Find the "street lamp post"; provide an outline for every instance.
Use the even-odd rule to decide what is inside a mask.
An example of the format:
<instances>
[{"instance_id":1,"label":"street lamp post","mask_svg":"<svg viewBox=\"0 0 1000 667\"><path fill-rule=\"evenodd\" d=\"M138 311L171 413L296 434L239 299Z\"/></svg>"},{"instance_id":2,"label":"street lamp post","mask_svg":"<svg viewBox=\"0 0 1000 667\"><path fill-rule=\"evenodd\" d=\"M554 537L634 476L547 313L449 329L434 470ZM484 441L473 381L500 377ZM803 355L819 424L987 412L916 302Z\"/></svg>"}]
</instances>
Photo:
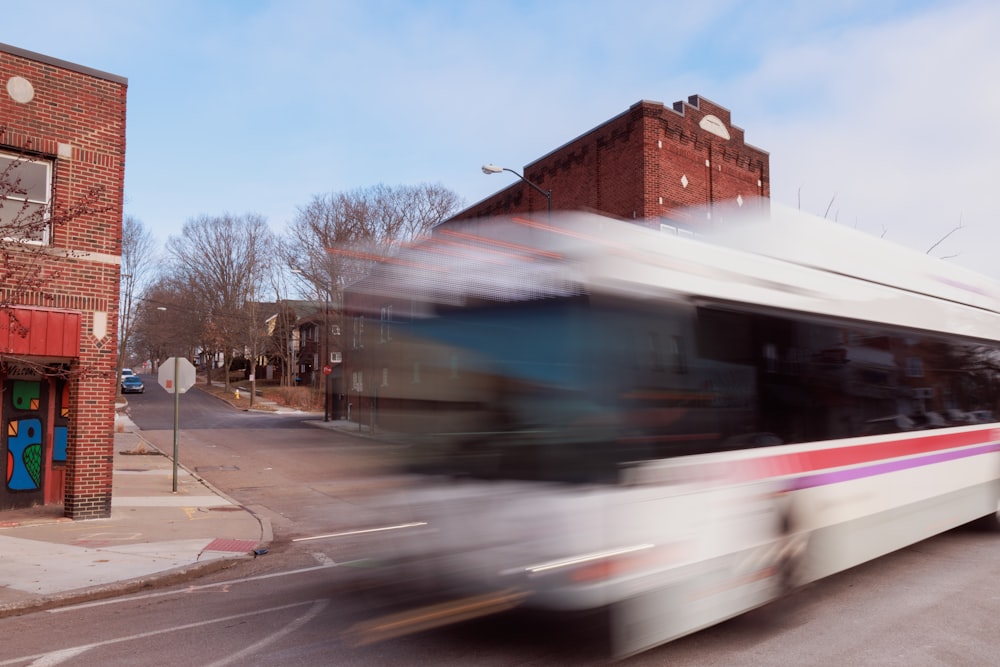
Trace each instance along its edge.
<instances>
[{"instance_id":1,"label":"street lamp post","mask_svg":"<svg viewBox=\"0 0 1000 667\"><path fill-rule=\"evenodd\" d=\"M116 399L121 397L121 372L124 365L129 331L127 326L122 326L126 321L132 319L132 298L134 275L127 273L120 273L120 280L124 280L126 286L120 301L124 301L124 307L120 306L119 329L119 346L116 373L117 380Z\"/></svg>"},{"instance_id":2,"label":"street lamp post","mask_svg":"<svg viewBox=\"0 0 1000 667\"><path fill-rule=\"evenodd\" d=\"M547 213L549 218L551 218L552 206L551 201L552 189L545 190L536 184L526 178L520 173L512 169L491 164L484 164L482 168L483 173L488 175L500 173L505 171L513 174L532 188L546 197L547 205Z\"/></svg>"},{"instance_id":3,"label":"street lamp post","mask_svg":"<svg viewBox=\"0 0 1000 667\"><path fill-rule=\"evenodd\" d=\"M324 324L323 363L321 369L323 374L324 390L324 422L330 421L330 395L329 386L330 374L328 371L330 362L329 343L329 307L330 305L329 292L324 289Z\"/></svg>"}]
</instances>

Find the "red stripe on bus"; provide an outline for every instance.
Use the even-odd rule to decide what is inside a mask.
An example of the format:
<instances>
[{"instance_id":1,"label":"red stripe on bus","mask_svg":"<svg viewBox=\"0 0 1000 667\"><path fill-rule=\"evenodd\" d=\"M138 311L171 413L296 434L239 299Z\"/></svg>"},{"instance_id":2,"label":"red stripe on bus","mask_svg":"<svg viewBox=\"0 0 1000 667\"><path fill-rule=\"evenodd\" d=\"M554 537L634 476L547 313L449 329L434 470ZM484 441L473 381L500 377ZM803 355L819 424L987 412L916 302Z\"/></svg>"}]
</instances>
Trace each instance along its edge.
<instances>
[{"instance_id":1,"label":"red stripe on bus","mask_svg":"<svg viewBox=\"0 0 1000 667\"><path fill-rule=\"evenodd\" d=\"M995 429L984 429L974 431L906 437L894 440L765 456L744 462L744 476L754 479L801 474L827 469L866 464L886 460L988 443L997 440Z\"/></svg>"}]
</instances>

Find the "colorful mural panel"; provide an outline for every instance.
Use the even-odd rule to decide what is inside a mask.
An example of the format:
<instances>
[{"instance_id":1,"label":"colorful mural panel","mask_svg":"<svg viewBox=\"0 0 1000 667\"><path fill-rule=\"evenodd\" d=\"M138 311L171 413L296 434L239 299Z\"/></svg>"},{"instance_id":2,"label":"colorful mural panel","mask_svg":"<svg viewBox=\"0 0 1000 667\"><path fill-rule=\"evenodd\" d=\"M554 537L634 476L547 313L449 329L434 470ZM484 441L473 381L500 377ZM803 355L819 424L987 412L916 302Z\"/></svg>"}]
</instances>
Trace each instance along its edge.
<instances>
[{"instance_id":1,"label":"colorful mural panel","mask_svg":"<svg viewBox=\"0 0 1000 667\"><path fill-rule=\"evenodd\" d=\"M7 469L6 480L8 491L27 491L41 489L42 422L38 419L9 420L7 427Z\"/></svg>"},{"instance_id":2,"label":"colorful mural panel","mask_svg":"<svg viewBox=\"0 0 1000 667\"><path fill-rule=\"evenodd\" d=\"M46 432L48 381L39 379L8 379L3 384L2 426L0 432L0 460L5 468L2 478L4 482L0 498L0 508L29 506L43 502L45 467L43 460Z\"/></svg>"},{"instance_id":3,"label":"colorful mural panel","mask_svg":"<svg viewBox=\"0 0 1000 667\"><path fill-rule=\"evenodd\" d=\"M54 463L64 464L67 459L68 427L70 415L69 402L69 384L64 380L60 380L58 384L57 397L58 404L55 413L55 422L53 432L53 447L52 458Z\"/></svg>"},{"instance_id":4,"label":"colorful mural panel","mask_svg":"<svg viewBox=\"0 0 1000 667\"><path fill-rule=\"evenodd\" d=\"M17 410L37 412L40 408L41 383L36 381L30 381L18 380L13 382L12 395L11 393L13 408Z\"/></svg>"}]
</instances>

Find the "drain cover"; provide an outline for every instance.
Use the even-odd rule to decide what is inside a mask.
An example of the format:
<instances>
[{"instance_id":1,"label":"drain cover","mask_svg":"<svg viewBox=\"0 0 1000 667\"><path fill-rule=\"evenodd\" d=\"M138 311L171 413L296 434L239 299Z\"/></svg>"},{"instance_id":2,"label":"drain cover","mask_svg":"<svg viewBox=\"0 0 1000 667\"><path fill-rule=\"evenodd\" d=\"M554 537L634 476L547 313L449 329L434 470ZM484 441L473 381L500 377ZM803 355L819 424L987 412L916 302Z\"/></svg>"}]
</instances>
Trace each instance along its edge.
<instances>
[{"instance_id":1,"label":"drain cover","mask_svg":"<svg viewBox=\"0 0 1000 667\"><path fill-rule=\"evenodd\" d=\"M205 547L205 550L210 551L245 552L249 552L257 546L257 542L252 540L242 540L234 539L218 538Z\"/></svg>"}]
</instances>

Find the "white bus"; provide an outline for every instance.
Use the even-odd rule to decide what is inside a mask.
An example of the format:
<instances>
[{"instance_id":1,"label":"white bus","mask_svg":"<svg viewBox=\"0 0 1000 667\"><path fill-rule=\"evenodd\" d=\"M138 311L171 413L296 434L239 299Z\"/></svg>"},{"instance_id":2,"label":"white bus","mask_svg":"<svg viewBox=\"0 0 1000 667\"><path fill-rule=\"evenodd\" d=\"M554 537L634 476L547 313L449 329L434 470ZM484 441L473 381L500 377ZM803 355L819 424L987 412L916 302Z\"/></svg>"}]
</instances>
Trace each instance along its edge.
<instances>
[{"instance_id":1,"label":"white bus","mask_svg":"<svg viewBox=\"0 0 1000 667\"><path fill-rule=\"evenodd\" d=\"M616 656L630 655L771 601L797 585L846 569L976 519L997 516L1000 480L1000 287L976 274L825 222L778 211L759 221L742 221L715 241L678 236L578 213L543 222L515 218L439 228L433 237L383 265L355 290L366 304L381 304L383 328L367 327L382 342L366 349L379 361L374 424L409 441L414 484L397 499L409 518L384 559L386 579L460 599L430 616L459 618L520 604L548 610L608 610ZM397 633L407 622L355 627L354 640L373 640L390 625Z\"/></svg>"}]
</instances>

